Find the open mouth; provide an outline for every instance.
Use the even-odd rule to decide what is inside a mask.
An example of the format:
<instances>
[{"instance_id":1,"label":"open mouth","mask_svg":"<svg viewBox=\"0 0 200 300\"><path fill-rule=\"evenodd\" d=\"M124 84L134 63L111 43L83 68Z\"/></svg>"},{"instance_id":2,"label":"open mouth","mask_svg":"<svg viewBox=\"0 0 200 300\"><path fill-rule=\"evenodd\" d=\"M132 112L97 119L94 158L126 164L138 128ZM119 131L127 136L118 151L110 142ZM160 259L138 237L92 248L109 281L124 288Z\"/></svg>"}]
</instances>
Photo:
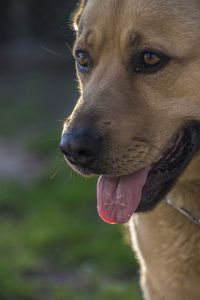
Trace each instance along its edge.
<instances>
[{"instance_id":1,"label":"open mouth","mask_svg":"<svg viewBox=\"0 0 200 300\"><path fill-rule=\"evenodd\" d=\"M127 176L117 177L100 176L97 187L97 206L100 217L105 221L112 224L119 223L126 223L130 219L134 212L145 212L153 209L156 205L170 190L178 178L187 166L191 160L198 148L200 139L200 127L199 123L194 123L180 131L175 140L163 155L161 159L147 168Z\"/></svg>"}]
</instances>

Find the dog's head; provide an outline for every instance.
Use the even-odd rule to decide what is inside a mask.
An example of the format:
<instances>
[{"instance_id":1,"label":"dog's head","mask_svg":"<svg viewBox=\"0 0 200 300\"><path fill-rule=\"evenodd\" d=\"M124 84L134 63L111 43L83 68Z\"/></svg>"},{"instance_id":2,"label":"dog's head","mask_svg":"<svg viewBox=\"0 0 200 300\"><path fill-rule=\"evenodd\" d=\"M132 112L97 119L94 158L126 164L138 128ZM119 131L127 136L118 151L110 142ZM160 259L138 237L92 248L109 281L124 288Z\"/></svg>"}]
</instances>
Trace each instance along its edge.
<instances>
[{"instance_id":1,"label":"dog's head","mask_svg":"<svg viewBox=\"0 0 200 300\"><path fill-rule=\"evenodd\" d=\"M98 207L100 215L106 220L113 223L125 223L135 211L146 211L153 208L169 190L188 164L196 152L199 143L200 127L200 23L200 2L195 0L88 0L82 2L79 10L75 16L75 26L77 34L74 50L78 76L80 83L81 96L74 110L64 125L61 147L70 166L83 175L98 174L102 175L98 183Z\"/></svg>"}]
</instances>

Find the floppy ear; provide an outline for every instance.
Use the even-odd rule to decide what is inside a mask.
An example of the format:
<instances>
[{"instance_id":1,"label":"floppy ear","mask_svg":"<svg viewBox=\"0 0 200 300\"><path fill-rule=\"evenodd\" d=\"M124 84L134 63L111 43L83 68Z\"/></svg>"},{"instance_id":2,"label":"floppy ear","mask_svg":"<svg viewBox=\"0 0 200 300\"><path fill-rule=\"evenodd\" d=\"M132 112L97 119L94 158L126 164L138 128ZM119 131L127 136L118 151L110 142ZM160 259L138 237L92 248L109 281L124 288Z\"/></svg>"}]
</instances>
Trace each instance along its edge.
<instances>
[{"instance_id":1,"label":"floppy ear","mask_svg":"<svg viewBox=\"0 0 200 300\"><path fill-rule=\"evenodd\" d=\"M73 17L73 26L74 30L76 30L77 32L78 28L79 22L84 8L87 2L87 0L80 0L79 4L78 2L78 7L75 11L75 12L72 17Z\"/></svg>"}]
</instances>

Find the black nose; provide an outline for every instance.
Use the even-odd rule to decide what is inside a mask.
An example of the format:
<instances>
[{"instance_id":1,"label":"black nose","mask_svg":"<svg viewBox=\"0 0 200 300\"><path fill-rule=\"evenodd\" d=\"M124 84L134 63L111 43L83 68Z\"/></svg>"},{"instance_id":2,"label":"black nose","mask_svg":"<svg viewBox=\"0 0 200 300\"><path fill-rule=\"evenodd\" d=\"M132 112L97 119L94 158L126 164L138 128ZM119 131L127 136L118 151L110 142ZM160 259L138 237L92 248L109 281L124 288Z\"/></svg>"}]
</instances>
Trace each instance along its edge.
<instances>
[{"instance_id":1,"label":"black nose","mask_svg":"<svg viewBox=\"0 0 200 300\"><path fill-rule=\"evenodd\" d=\"M61 140L60 147L61 150L67 159L68 160L73 164L79 164L85 166L87 166L96 159L97 159L101 146L102 142L102 140L99 134L98 134L92 130L85 129L81 129L81 130L72 131L63 135Z\"/></svg>"}]
</instances>

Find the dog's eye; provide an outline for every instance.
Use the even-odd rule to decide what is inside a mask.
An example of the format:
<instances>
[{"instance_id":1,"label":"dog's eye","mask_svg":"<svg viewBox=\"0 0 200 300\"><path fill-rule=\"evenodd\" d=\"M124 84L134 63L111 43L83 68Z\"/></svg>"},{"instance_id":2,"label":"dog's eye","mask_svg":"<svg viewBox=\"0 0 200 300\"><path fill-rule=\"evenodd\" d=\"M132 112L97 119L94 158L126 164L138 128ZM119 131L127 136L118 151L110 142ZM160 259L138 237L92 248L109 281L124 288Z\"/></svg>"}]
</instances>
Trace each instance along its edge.
<instances>
[{"instance_id":1,"label":"dog's eye","mask_svg":"<svg viewBox=\"0 0 200 300\"><path fill-rule=\"evenodd\" d=\"M80 50L79 49L76 53L76 60L78 68L81 71L88 72L90 64L90 59L88 53L84 51Z\"/></svg>"},{"instance_id":2,"label":"dog's eye","mask_svg":"<svg viewBox=\"0 0 200 300\"><path fill-rule=\"evenodd\" d=\"M155 73L161 69L163 67L169 62L169 57L161 53L156 53L152 51L145 51L137 55L135 67L135 71L138 73Z\"/></svg>"},{"instance_id":3,"label":"dog's eye","mask_svg":"<svg viewBox=\"0 0 200 300\"><path fill-rule=\"evenodd\" d=\"M149 65L151 66L155 66L156 64L160 62L161 59L158 55L148 52L144 54L144 62Z\"/></svg>"}]
</instances>

